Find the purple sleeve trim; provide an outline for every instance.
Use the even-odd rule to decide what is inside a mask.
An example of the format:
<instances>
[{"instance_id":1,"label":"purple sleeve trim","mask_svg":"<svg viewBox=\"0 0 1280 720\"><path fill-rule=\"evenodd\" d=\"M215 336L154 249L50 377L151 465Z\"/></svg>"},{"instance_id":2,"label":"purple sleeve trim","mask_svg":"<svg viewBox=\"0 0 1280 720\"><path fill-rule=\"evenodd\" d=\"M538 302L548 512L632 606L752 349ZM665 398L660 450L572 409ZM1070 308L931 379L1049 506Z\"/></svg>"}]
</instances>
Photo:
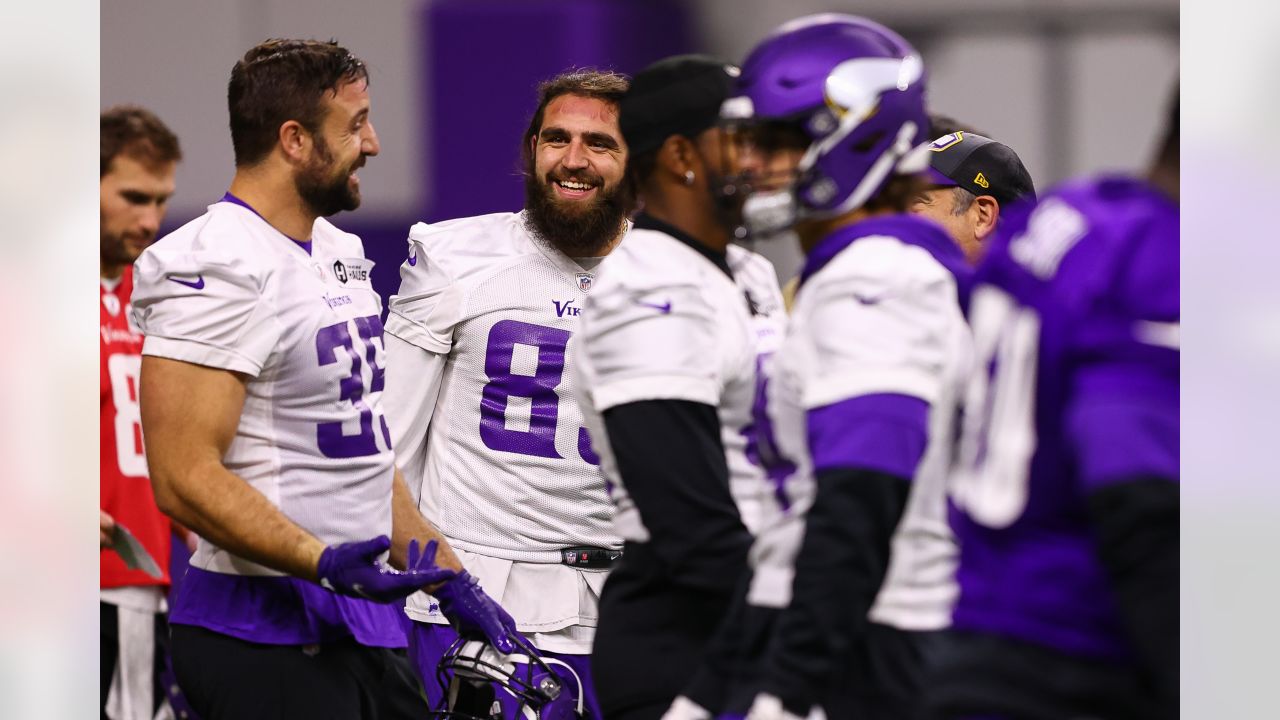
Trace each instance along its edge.
<instances>
[{"instance_id":1,"label":"purple sleeve trim","mask_svg":"<svg viewBox=\"0 0 1280 720\"><path fill-rule=\"evenodd\" d=\"M811 410L807 414L808 443L815 471L839 468L852 468L874 470L911 480L928 441L928 403L920 398L898 394L873 394L852 398Z\"/></svg>"}]
</instances>

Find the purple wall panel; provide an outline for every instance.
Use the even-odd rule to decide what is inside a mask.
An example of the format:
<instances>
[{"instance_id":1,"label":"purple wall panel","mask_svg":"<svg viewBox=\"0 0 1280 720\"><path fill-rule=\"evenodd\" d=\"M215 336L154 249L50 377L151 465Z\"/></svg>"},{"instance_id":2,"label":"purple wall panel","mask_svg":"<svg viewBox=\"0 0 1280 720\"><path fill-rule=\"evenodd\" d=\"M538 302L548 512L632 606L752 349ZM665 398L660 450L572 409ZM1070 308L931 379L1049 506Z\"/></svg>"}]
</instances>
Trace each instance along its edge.
<instances>
[{"instance_id":1,"label":"purple wall panel","mask_svg":"<svg viewBox=\"0 0 1280 720\"><path fill-rule=\"evenodd\" d=\"M424 99L423 130L428 136L426 166L429 179L423 203L428 221L519 209L523 202L518 145L535 105L536 84L570 67L593 67L634 73L656 59L692 48L688 14L679 2L663 0L641 2L622 0L437 0L424 6L421 21L427 42L424 47L422 95Z\"/></svg>"}]
</instances>

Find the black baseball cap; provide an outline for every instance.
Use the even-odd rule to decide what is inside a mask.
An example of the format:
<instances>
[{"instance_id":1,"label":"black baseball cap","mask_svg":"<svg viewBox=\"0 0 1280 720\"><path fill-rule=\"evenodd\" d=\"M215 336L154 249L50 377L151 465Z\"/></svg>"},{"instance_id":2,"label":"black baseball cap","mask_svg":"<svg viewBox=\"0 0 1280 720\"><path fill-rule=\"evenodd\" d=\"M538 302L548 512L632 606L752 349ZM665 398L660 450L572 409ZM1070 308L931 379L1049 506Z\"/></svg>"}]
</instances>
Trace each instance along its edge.
<instances>
[{"instance_id":1,"label":"black baseball cap","mask_svg":"<svg viewBox=\"0 0 1280 720\"><path fill-rule=\"evenodd\" d=\"M1001 206L1025 198L1034 201L1035 193L1032 179L1016 153L1006 145L977 134L960 131L941 136L930 145L930 167L926 174L936 186L959 186L979 196L986 195L994 197Z\"/></svg>"},{"instance_id":2,"label":"black baseball cap","mask_svg":"<svg viewBox=\"0 0 1280 720\"><path fill-rule=\"evenodd\" d=\"M689 54L674 56L653 63L634 76L629 89L620 102L620 130L631 154L641 154L657 149L672 135L692 137L717 124L721 105L733 92L735 79L740 72L736 65L710 56Z\"/></svg>"}]
</instances>

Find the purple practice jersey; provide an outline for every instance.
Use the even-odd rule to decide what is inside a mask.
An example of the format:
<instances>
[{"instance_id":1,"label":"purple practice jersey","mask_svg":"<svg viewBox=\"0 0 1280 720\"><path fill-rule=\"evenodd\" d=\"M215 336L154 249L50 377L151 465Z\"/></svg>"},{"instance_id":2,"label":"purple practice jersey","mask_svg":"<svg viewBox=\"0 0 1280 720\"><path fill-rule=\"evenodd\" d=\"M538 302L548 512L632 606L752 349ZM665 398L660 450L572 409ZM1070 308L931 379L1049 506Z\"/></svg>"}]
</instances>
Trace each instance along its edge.
<instances>
[{"instance_id":1,"label":"purple practice jersey","mask_svg":"<svg viewBox=\"0 0 1280 720\"><path fill-rule=\"evenodd\" d=\"M962 593L953 615L956 630L1002 635L1074 655L1122 662L1129 654L1118 610L1093 538L1086 500L1092 492L1125 480L1179 477L1179 210L1177 204L1142 181L1115 176L1062 186L1034 207L1012 208L975 279L969 314L979 365L965 398L965 421L952 482L952 524L962 547L958 578Z\"/></svg>"}]
</instances>

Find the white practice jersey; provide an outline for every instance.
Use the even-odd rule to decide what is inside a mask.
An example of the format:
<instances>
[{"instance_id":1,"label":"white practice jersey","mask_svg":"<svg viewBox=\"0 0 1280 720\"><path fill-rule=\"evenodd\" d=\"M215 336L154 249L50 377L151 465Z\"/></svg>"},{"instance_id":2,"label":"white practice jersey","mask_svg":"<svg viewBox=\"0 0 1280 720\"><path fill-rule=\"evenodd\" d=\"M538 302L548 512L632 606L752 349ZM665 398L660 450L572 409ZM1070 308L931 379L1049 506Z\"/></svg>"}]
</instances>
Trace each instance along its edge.
<instances>
[{"instance_id":1,"label":"white practice jersey","mask_svg":"<svg viewBox=\"0 0 1280 720\"><path fill-rule=\"evenodd\" d=\"M727 263L733 273L734 279L748 302L756 360L756 394L762 390L760 384L772 356L780 347L785 336L787 317L782 294L773 265L766 257L736 245L727 247ZM775 505L773 485L767 479L750 444L754 431L750 425L739 433L724 433L723 441L730 473L730 488L744 524L755 535L770 514L770 508Z\"/></svg>"},{"instance_id":2,"label":"white practice jersey","mask_svg":"<svg viewBox=\"0 0 1280 720\"><path fill-rule=\"evenodd\" d=\"M745 451L744 431L749 425L754 394L756 346L751 315L741 287L727 274L692 247L657 230L633 229L610 258L584 310L583 341L571 349L571 370L580 393L584 413L607 477L611 480L617 532L627 541L646 542L650 536L622 481L607 438L602 414L609 408L646 400L684 400L717 407L724 445L740 455ZM759 487L759 470L749 470L749 464L726 457L730 467L753 474L750 481L730 480L745 488Z\"/></svg>"},{"instance_id":3,"label":"white practice jersey","mask_svg":"<svg viewBox=\"0 0 1280 720\"><path fill-rule=\"evenodd\" d=\"M501 213L412 226L408 260L401 266L401 288L390 301L386 332L436 358L438 397L427 397L431 377L408 389L410 396L393 398L394 418L427 415L430 424L401 441L399 463L411 490L419 496L421 512L441 530L485 588L512 613L523 631L553 631L572 625L595 625L595 601L606 574L560 565L563 548L584 545L619 549L622 543L611 527L612 508L574 393L574 379L565 362L578 337L583 305L596 274L529 234L522 213ZM427 595L415 595L409 602L409 614L419 620L442 621ZM539 644L543 649L580 651L572 646ZM395 392L407 390L397 376Z\"/></svg>"},{"instance_id":4,"label":"white practice jersey","mask_svg":"<svg viewBox=\"0 0 1280 720\"><path fill-rule=\"evenodd\" d=\"M247 377L245 402L235 437L222 461L226 467L261 493L295 523L328 545L391 534L391 499L394 465L389 432L380 407L383 378L383 344L380 299L369 283L372 262L365 258L360 239L319 218L314 225L310 251L282 234L248 208L226 201L210 205L208 212L155 243L137 260L132 304L138 326L146 336L143 354L241 373ZM275 575L279 573L228 553L202 538L191 563L204 570L243 575Z\"/></svg>"},{"instance_id":5,"label":"white practice jersey","mask_svg":"<svg viewBox=\"0 0 1280 720\"><path fill-rule=\"evenodd\" d=\"M953 576L958 553L946 519L945 475L952 449L953 425L960 389L972 360L972 341L959 304L956 276L928 250L891 234L856 238L803 283L797 296L785 342L771 365L766 405L769 439L783 468L770 470L783 482L785 499L773 507L773 516L752 550L753 578L748 601L759 606L782 607L789 603L795 560L804 532L804 515L812 505L816 489L809 438L817 421L812 412L855 398L885 394L912 396L928 403L928 444L916 470L908 502L894 537L887 576L869 616L874 621L907 630L935 630L947 627L957 590Z\"/></svg>"}]
</instances>

